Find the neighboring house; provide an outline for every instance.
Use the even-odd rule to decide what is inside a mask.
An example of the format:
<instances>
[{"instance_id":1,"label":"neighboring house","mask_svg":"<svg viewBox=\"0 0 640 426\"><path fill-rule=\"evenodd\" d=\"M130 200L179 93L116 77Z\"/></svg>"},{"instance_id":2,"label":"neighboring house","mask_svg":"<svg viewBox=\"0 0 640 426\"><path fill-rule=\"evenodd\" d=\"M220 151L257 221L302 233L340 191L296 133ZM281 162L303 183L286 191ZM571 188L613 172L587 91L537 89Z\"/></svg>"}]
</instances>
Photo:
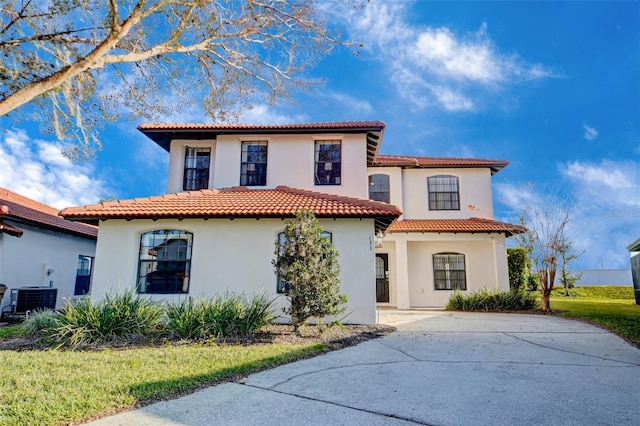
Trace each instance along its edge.
<instances>
[{"instance_id":1,"label":"neighboring house","mask_svg":"<svg viewBox=\"0 0 640 426\"><path fill-rule=\"evenodd\" d=\"M60 307L65 298L90 292L91 275L96 246L98 227L65 220L57 214L59 210L0 187L0 283L5 284L8 289L1 303L3 311L8 310L11 300L10 289L30 287L52 288L57 289L56 307Z\"/></svg>"},{"instance_id":2,"label":"neighboring house","mask_svg":"<svg viewBox=\"0 0 640 426\"><path fill-rule=\"evenodd\" d=\"M276 294L286 289L274 272L272 262L287 219L303 208L314 210L325 232L339 252L341 287L349 298L347 322L374 324L376 302L400 308L444 306L454 288L473 290L483 287L509 289L504 239L523 228L493 220L490 178L508 163L496 160L415 158L378 155L385 125L378 121L281 125L145 124L138 129L170 153L167 195L68 208L60 212L65 218L100 225L92 294L99 297L113 289L135 287L141 293L166 300L228 292L253 292L261 290Z\"/></svg>"},{"instance_id":3,"label":"neighboring house","mask_svg":"<svg viewBox=\"0 0 640 426\"><path fill-rule=\"evenodd\" d=\"M627 249L630 253L630 261L632 277L633 284L636 304L640 306L640 238L627 247Z\"/></svg>"}]
</instances>

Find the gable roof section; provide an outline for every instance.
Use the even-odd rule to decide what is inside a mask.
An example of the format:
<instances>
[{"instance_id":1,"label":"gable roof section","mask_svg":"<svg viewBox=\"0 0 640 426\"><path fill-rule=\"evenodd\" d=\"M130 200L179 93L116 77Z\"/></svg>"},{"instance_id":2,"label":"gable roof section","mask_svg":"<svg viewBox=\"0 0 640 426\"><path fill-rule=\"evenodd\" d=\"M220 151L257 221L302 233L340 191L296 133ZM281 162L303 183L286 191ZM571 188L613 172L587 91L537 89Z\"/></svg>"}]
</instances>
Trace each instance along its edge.
<instances>
[{"instance_id":1,"label":"gable roof section","mask_svg":"<svg viewBox=\"0 0 640 426\"><path fill-rule=\"evenodd\" d=\"M464 158L430 157L403 156L393 155L386 155L378 154L372 165L374 167L391 167L416 168L490 168L492 175L496 173L508 165L510 163L504 160L488 159Z\"/></svg>"},{"instance_id":2,"label":"gable roof section","mask_svg":"<svg viewBox=\"0 0 640 426\"><path fill-rule=\"evenodd\" d=\"M283 186L279 186L274 189L249 189L245 187L237 187L221 189L209 189L127 200L122 200L78 207L72 207L62 210L60 214L69 219L92 223L96 223L101 219L130 219L146 218L150 219L173 218L182 219L191 218L273 218L294 217L297 212L303 209L313 210L318 218L375 218L376 229L386 230L390 225L402 212L398 207L384 203L350 197L339 196Z\"/></svg>"},{"instance_id":3,"label":"gable roof section","mask_svg":"<svg viewBox=\"0 0 640 426\"><path fill-rule=\"evenodd\" d=\"M169 153L170 143L173 139L199 140L206 139L214 139L219 135L225 135L234 134L238 135L247 134L303 134L326 133L366 133L367 143L367 164L371 165L378 151L386 124L381 121L347 121L341 122L306 123L294 124L213 124L147 123L137 126L139 130Z\"/></svg>"},{"instance_id":4,"label":"gable roof section","mask_svg":"<svg viewBox=\"0 0 640 426\"><path fill-rule=\"evenodd\" d=\"M37 226L44 228L88 238L95 239L97 238L98 229L94 226L68 221L58 215L58 210L52 207L23 196L12 191L0 187L0 223L4 217L15 221ZM0 232L5 232L10 235L18 236L22 236L22 231L16 227L3 223Z\"/></svg>"},{"instance_id":5,"label":"gable roof section","mask_svg":"<svg viewBox=\"0 0 640 426\"><path fill-rule=\"evenodd\" d=\"M399 221L393 224L388 231L391 233L454 233L504 233L509 236L525 232L526 228L522 226L487 219L477 218L471 218L469 219L431 219L405 220Z\"/></svg>"}]
</instances>

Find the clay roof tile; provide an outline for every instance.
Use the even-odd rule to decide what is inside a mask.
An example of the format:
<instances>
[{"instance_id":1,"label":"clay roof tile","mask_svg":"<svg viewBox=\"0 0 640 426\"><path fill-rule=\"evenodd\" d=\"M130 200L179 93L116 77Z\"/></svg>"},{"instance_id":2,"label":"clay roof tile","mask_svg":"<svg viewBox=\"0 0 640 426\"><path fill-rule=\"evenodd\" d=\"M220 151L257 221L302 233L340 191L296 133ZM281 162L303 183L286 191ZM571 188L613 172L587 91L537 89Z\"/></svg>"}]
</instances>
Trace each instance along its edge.
<instances>
[{"instance_id":1,"label":"clay roof tile","mask_svg":"<svg viewBox=\"0 0 640 426\"><path fill-rule=\"evenodd\" d=\"M95 239L98 231L97 227L69 221L59 216L57 209L26 197L4 188L0 187L0 205L7 207L3 210L4 214L0 216L3 219L11 219L16 221L28 223L45 228L90 238ZM21 230L7 224L3 224L6 232L11 235L23 234Z\"/></svg>"},{"instance_id":2,"label":"clay roof tile","mask_svg":"<svg viewBox=\"0 0 640 426\"><path fill-rule=\"evenodd\" d=\"M472 218L468 219L424 219L404 220L395 222L387 232L394 233L410 233L414 232L427 233L504 233L509 236L521 233L526 231L526 227L493 220L480 218Z\"/></svg>"}]
</instances>

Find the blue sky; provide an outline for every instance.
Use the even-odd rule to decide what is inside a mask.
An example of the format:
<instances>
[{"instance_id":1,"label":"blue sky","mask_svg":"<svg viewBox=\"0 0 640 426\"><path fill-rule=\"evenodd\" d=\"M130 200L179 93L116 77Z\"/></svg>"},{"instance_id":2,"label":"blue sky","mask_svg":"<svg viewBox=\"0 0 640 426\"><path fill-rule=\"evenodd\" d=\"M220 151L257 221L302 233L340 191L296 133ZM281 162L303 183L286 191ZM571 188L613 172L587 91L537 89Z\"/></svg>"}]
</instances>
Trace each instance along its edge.
<instances>
[{"instance_id":1,"label":"blue sky","mask_svg":"<svg viewBox=\"0 0 640 426\"><path fill-rule=\"evenodd\" d=\"M573 265L582 268L628 268L627 245L640 237L640 2L382 2L373 0L364 11L354 12L328 7L331 22L347 37L365 43L358 56L348 49L338 49L305 74L310 78L322 80L324 84L308 92L293 93L290 102L275 105L259 104L243 115L243 123L278 123L382 119L388 125L380 153L505 159L512 164L493 177L495 219L516 222L522 208L532 204L549 205L558 197L575 201L574 227L578 244L587 251ZM164 193L169 155L135 129L142 120L123 119L105 128L101 135L104 148L91 163L73 164L60 155L60 145L51 134L42 134L38 125L27 121L16 123L0 117L0 185L57 207L92 203L103 197L129 198ZM200 110L190 108L166 119L170 122L207 122Z\"/></svg>"}]
</instances>

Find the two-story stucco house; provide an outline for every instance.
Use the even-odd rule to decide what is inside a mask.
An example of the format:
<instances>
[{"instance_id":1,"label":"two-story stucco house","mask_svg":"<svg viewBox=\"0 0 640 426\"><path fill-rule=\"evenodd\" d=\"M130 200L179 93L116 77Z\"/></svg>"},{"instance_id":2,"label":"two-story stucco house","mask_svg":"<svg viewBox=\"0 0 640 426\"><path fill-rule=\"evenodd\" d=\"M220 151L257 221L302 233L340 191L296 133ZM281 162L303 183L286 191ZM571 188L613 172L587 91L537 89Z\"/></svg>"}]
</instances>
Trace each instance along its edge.
<instances>
[{"instance_id":1,"label":"two-story stucco house","mask_svg":"<svg viewBox=\"0 0 640 426\"><path fill-rule=\"evenodd\" d=\"M170 153L167 195L64 209L60 214L69 219L100 225L92 293L96 298L113 289L136 287L138 292L167 300L229 292L284 291L272 267L276 244L284 230L284 221L301 209L313 209L326 234L340 253L341 287L349 298L346 322L374 324L376 303L404 308L424 306L443 306L454 288L473 290L483 287L508 289L504 238L521 228L493 221L490 176L508 163L501 161L395 157L378 155L386 124L378 121L272 125L144 124L138 129Z\"/></svg>"},{"instance_id":2,"label":"two-story stucco house","mask_svg":"<svg viewBox=\"0 0 640 426\"><path fill-rule=\"evenodd\" d=\"M0 188L0 282L8 288L0 303L3 313L25 312L41 305L40 297L49 299L43 306L53 307L48 302L60 308L65 297L81 296L89 292L98 231L97 227L65 220L59 216L56 208L41 203L4 188ZM12 290L20 290L20 300L14 300L17 304L11 305Z\"/></svg>"}]
</instances>

